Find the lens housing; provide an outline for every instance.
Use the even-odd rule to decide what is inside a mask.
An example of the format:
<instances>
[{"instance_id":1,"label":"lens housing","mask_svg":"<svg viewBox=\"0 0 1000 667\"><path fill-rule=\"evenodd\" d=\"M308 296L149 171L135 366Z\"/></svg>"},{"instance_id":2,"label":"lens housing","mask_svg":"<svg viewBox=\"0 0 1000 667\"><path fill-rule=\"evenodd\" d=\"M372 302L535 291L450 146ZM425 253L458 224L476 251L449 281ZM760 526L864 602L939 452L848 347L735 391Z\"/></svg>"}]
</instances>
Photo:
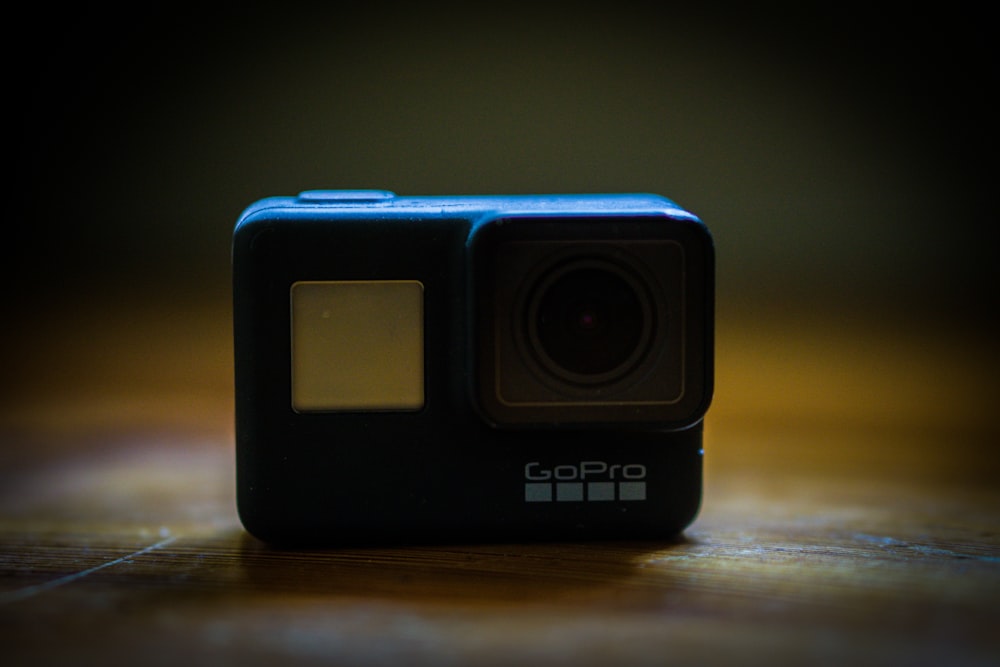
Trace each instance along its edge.
<instances>
[{"instance_id":1,"label":"lens housing","mask_svg":"<svg viewBox=\"0 0 1000 667\"><path fill-rule=\"evenodd\" d=\"M469 340L473 343L472 391L477 410L487 423L497 428L632 427L681 428L693 424L703 412L711 393L710 338L711 240L699 225L657 217L593 217L577 218L498 218L484 223L473 232L469 269L475 300Z\"/></svg>"}]
</instances>

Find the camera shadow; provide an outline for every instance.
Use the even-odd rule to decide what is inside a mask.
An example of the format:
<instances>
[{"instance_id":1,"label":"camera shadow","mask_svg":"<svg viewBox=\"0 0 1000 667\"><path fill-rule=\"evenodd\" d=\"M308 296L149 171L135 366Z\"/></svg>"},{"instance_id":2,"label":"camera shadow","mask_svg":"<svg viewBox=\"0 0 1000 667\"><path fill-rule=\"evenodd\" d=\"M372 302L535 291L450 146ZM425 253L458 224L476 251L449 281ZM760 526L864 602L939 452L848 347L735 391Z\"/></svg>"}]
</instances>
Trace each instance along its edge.
<instances>
[{"instance_id":1,"label":"camera shadow","mask_svg":"<svg viewBox=\"0 0 1000 667\"><path fill-rule=\"evenodd\" d=\"M539 542L482 544L445 543L387 547L292 549L272 547L243 532L236 540L236 570L240 586L258 594L301 595L447 603L488 603L547 604L605 597L622 599L621 590L646 591L670 589L670 581L651 581L643 565L664 552L683 552L694 543L682 534L668 540L644 541ZM633 595L626 596L633 605L639 600Z\"/></svg>"}]
</instances>

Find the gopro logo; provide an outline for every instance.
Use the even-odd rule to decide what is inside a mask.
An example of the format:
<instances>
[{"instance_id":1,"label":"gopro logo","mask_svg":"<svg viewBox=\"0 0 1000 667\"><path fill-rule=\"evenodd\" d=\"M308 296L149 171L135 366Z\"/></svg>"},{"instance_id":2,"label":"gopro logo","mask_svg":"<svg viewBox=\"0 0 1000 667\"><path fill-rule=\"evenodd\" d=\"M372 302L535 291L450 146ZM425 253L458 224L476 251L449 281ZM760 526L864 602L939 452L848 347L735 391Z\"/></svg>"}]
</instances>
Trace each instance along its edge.
<instances>
[{"instance_id":1,"label":"gopro logo","mask_svg":"<svg viewBox=\"0 0 1000 667\"><path fill-rule=\"evenodd\" d=\"M639 464L609 464L603 461L582 461L577 464L567 464L547 467L536 461L525 465L524 473L525 477L524 493L525 502L591 502L614 501L642 501L646 499L646 466Z\"/></svg>"}]
</instances>

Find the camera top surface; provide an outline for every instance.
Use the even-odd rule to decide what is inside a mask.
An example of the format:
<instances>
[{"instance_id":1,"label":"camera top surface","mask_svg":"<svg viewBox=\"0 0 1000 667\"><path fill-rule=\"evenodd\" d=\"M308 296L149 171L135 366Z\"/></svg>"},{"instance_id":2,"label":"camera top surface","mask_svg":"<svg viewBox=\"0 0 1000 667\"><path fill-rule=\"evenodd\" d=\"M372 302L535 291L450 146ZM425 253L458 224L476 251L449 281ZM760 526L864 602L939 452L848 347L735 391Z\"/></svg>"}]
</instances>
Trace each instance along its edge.
<instances>
[{"instance_id":1,"label":"camera top surface","mask_svg":"<svg viewBox=\"0 0 1000 667\"><path fill-rule=\"evenodd\" d=\"M247 224L262 217L304 217L323 211L329 216L359 215L366 218L393 217L412 214L427 216L464 216L474 221L485 221L498 216L532 216L635 214L667 215L676 219L697 222L698 218L672 201L659 195L642 193L630 194L600 194L409 196L401 196L387 190L306 190L295 196L278 196L262 199L249 206L240 217L237 227Z\"/></svg>"}]
</instances>

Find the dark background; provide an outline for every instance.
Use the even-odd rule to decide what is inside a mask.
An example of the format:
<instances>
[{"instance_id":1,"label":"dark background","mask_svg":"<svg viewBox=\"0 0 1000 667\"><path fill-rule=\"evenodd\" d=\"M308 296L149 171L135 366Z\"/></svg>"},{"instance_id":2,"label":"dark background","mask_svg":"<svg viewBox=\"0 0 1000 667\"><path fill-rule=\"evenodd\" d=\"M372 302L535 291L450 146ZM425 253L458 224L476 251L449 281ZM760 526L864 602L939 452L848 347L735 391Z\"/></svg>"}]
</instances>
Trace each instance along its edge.
<instances>
[{"instance_id":1,"label":"dark background","mask_svg":"<svg viewBox=\"0 0 1000 667\"><path fill-rule=\"evenodd\" d=\"M997 301L993 191L996 168L996 57L985 9L950 2L947 14L877 11L832 3L791 10L634 4L621 2L560 8L511 4L469 9L398 3L366 4L359 10L288 4L187 6L167 2L115 11L74 6L54 11L36 9L11 31L27 37L7 58L14 153L13 223L2 251L11 327L28 332L38 312L127 293L146 298L215 294L227 308L230 230L243 207L259 197L316 188L379 188L409 194L649 191L667 195L704 218L717 239L719 316L766 317L775 310L799 316L886 320L905 327L984 330L993 324Z\"/></svg>"}]
</instances>

